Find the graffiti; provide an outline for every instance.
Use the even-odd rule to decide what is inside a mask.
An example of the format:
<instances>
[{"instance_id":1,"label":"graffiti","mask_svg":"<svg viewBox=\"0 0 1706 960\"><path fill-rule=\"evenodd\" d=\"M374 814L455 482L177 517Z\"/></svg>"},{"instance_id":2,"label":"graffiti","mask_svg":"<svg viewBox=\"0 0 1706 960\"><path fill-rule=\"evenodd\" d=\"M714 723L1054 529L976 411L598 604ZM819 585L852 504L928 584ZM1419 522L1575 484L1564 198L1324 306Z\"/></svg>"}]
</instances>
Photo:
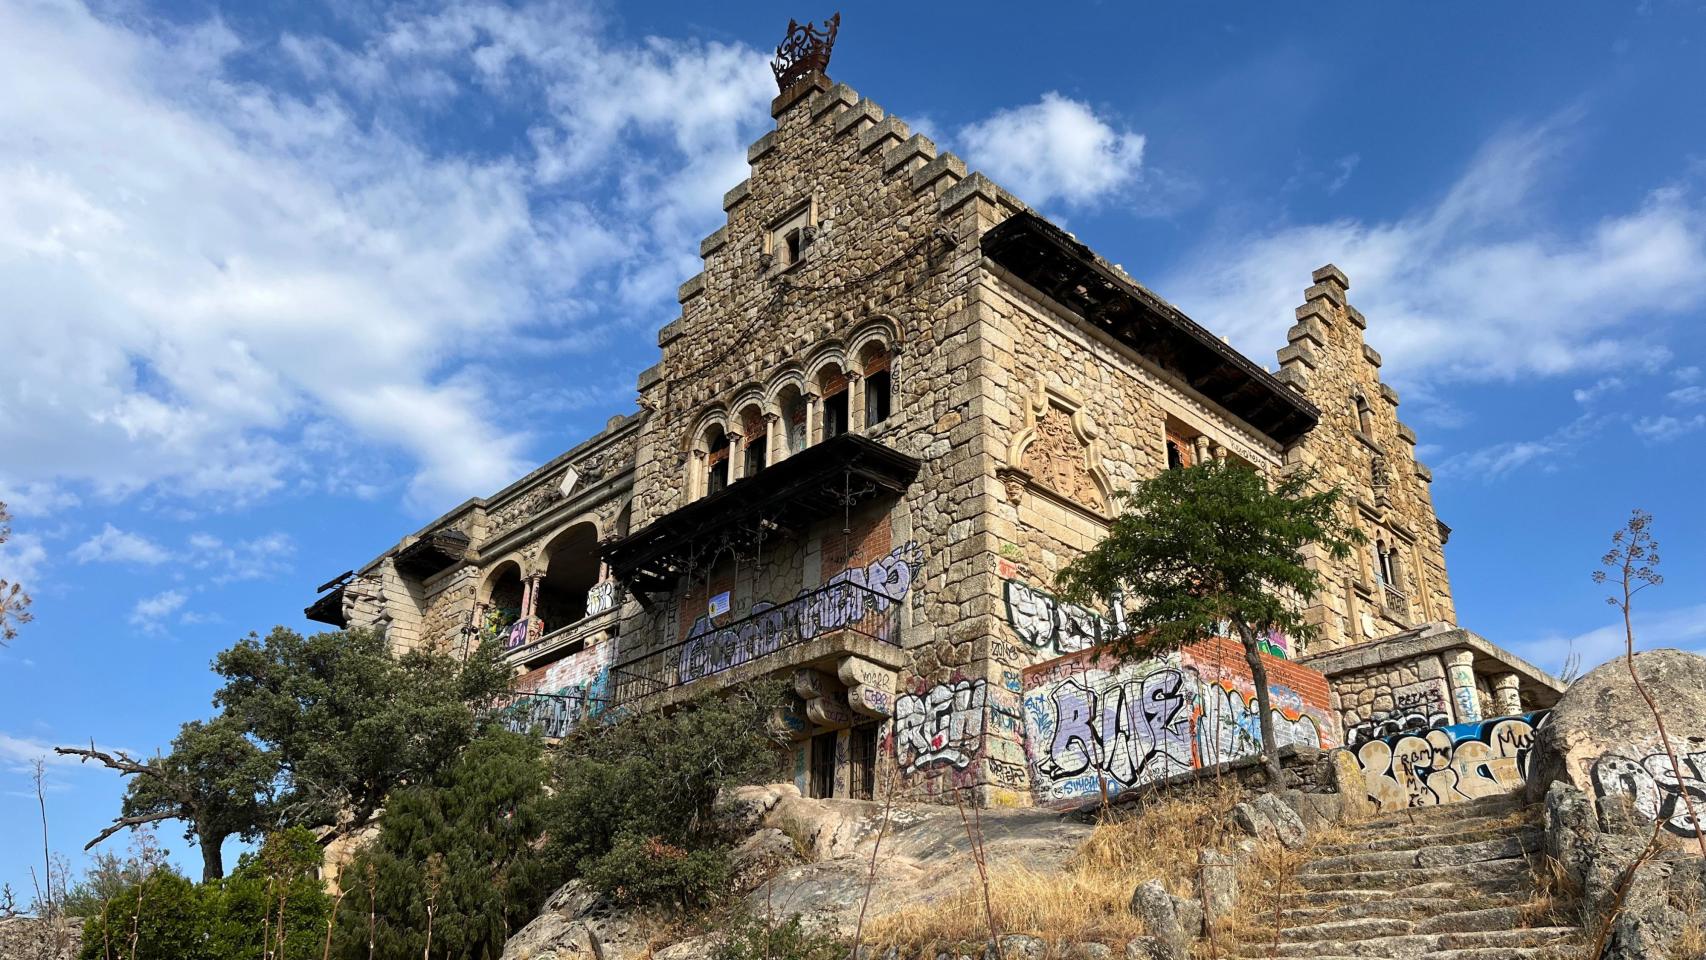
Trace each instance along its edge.
<instances>
[{"instance_id":1,"label":"graffiti","mask_svg":"<svg viewBox=\"0 0 1706 960\"><path fill-rule=\"evenodd\" d=\"M1443 690L1443 681L1435 679L1402 686L1393 690L1394 710L1388 713L1376 713L1370 720L1350 726L1346 732L1348 744L1354 748L1371 740L1393 737L1412 732L1441 728L1451 724L1452 719L1446 708Z\"/></svg>"},{"instance_id":2,"label":"graffiti","mask_svg":"<svg viewBox=\"0 0 1706 960\"><path fill-rule=\"evenodd\" d=\"M695 619L676 667L677 682L684 684L748 663L793 643L806 641L830 632L854 626L866 626L878 633L876 639L888 641L897 618L880 616L905 597L922 562L922 551L911 541L865 567L849 568L833 576L823 587L803 591L793 600L777 605L764 601L753 602L751 615L731 627L717 628L707 615ZM834 589L842 583L865 589Z\"/></svg>"},{"instance_id":3,"label":"graffiti","mask_svg":"<svg viewBox=\"0 0 1706 960\"><path fill-rule=\"evenodd\" d=\"M987 699L987 682L962 680L952 685L940 684L923 693L898 697L895 710L895 737L897 758L904 769L914 773L937 764L946 763L957 769L967 768L976 753L982 736Z\"/></svg>"},{"instance_id":4,"label":"graffiti","mask_svg":"<svg viewBox=\"0 0 1706 960\"><path fill-rule=\"evenodd\" d=\"M1041 802L1062 804L1123 790L1204 767L1257 755L1261 749L1260 716L1240 647L1222 639L1156 659L1122 664L1086 653L1074 654L1024 671L1024 721L1033 785ZM1332 745L1331 727L1325 678L1313 673L1308 696L1278 677L1269 685L1278 744ZM1287 665L1301 685L1307 670Z\"/></svg>"},{"instance_id":5,"label":"graffiti","mask_svg":"<svg viewBox=\"0 0 1706 960\"><path fill-rule=\"evenodd\" d=\"M586 611L587 616L595 616L609 611L615 607L617 598L616 580L606 580L598 583L588 591Z\"/></svg>"},{"instance_id":6,"label":"graffiti","mask_svg":"<svg viewBox=\"0 0 1706 960\"><path fill-rule=\"evenodd\" d=\"M1108 613L1104 615L1060 600L1017 579L1006 579L1004 589L1007 619L1014 631L1030 646L1063 655L1083 651L1128 632L1124 603L1117 597L1110 603ZM1280 632L1274 629L1256 640L1259 652L1284 660L1289 654L1289 640ZM1219 636L1232 636L1230 624L1221 622Z\"/></svg>"},{"instance_id":7,"label":"graffiti","mask_svg":"<svg viewBox=\"0 0 1706 960\"><path fill-rule=\"evenodd\" d=\"M1531 714L1420 730L1369 740L1353 747L1371 799L1381 811L1456 803L1480 797L1509 793L1525 784L1536 729L1544 725L1549 712L1543 711Z\"/></svg>"},{"instance_id":8,"label":"graffiti","mask_svg":"<svg viewBox=\"0 0 1706 960\"><path fill-rule=\"evenodd\" d=\"M525 733L537 730L550 739L563 737L578 724L601 715L606 707L611 652L614 644L600 644L567 657L518 679L516 693L499 702L497 713L501 725L512 732Z\"/></svg>"},{"instance_id":9,"label":"graffiti","mask_svg":"<svg viewBox=\"0 0 1706 960\"><path fill-rule=\"evenodd\" d=\"M1620 795L1628 800L1636 812L1648 821L1664 823L1666 829L1679 836L1694 837L1706 831L1706 826L1691 816L1683 794L1693 801L1697 810L1706 805L1706 750L1681 755L1680 761L1688 772L1677 771L1665 752L1652 753L1639 760L1613 755L1602 756L1593 766L1592 777L1596 793L1602 800L1606 797Z\"/></svg>"},{"instance_id":10,"label":"graffiti","mask_svg":"<svg viewBox=\"0 0 1706 960\"><path fill-rule=\"evenodd\" d=\"M1124 630L1123 609L1116 603L1110 617L1104 617L1082 607L1065 603L1018 580L1010 579L1005 582L1005 598L1008 622L1024 641L1034 647L1065 654L1084 650Z\"/></svg>"}]
</instances>

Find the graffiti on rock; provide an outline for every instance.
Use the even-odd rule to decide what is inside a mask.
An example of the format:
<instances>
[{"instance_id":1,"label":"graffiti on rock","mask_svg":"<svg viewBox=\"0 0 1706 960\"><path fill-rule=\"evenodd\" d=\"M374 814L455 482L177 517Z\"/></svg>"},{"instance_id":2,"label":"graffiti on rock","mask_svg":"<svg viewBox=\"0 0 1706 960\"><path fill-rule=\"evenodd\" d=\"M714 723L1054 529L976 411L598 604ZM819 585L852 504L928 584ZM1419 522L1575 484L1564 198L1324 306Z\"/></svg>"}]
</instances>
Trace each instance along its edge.
<instances>
[{"instance_id":1,"label":"graffiti on rock","mask_svg":"<svg viewBox=\"0 0 1706 960\"><path fill-rule=\"evenodd\" d=\"M676 668L678 682L684 684L754 661L792 643L804 641L844 628L867 630L881 640L893 640L890 634L898 625L898 617L885 615L905 598L922 563L922 550L911 541L865 567L848 568L835 575L822 587L802 591L795 599L776 606L764 600L753 603L751 614L736 624L718 629L707 615L698 617L693 624ZM835 589L845 583L853 588Z\"/></svg>"},{"instance_id":2,"label":"graffiti on rock","mask_svg":"<svg viewBox=\"0 0 1706 960\"><path fill-rule=\"evenodd\" d=\"M1596 793L1602 800L1610 796L1623 796L1642 817L1651 822L1663 822L1666 829L1679 836L1694 837L1706 831L1706 825L1699 822L1691 815L1684 795L1694 803L1697 812L1706 807L1706 751L1680 754L1679 761L1685 769L1680 771L1672 765L1668 754L1664 752L1651 753L1639 760L1609 754L1597 759L1591 773Z\"/></svg>"},{"instance_id":3,"label":"graffiti on rock","mask_svg":"<svg viewBox=\"0 0 1706 960\"><path fill-rule=\"evenodd\" d=\"M1230 641L1217 641L1157 659L1124 664L1086 654L1072 655L1025 671L1024 722L1033 786L1041 803L1069 804L1107 792L1110 796L1145 783L1258 754L1261 742L1259 713L1240 647L1234 655ZM1333 746L1325 680L1316 673L1313 693L1307 697L1276 679L1269 683L1275 731L1280 745Z\"/></svg>"},{"instance_id":4,"label":"graffiti on rock","mask_svg":"<svg viewBox=\"0 0 1706 960\"><path fill-rule=\"evenodd\" d=\"M1354 747L1370 798L1381 811L1448 804L1509 792L1525 785L1535 730L1542 726L1550 713L1543 711L1531 714L1441 727L1370 740Z\"/></svg>"},{"instance_id":5,"label":"graffiti on rock","mask_svg":"<svg viewBox=\"0 0 1706 960\"><path fill-rule=\"evenodd\" d=\"M979 750L988 700L988 682L981 680L961 680L953 684L940 684L922 693L903 695L896 702L894 736L898 761L904 770L915 773L934 765L946 763L957 769L965 769Z\"/></svg>"}]
</instances>

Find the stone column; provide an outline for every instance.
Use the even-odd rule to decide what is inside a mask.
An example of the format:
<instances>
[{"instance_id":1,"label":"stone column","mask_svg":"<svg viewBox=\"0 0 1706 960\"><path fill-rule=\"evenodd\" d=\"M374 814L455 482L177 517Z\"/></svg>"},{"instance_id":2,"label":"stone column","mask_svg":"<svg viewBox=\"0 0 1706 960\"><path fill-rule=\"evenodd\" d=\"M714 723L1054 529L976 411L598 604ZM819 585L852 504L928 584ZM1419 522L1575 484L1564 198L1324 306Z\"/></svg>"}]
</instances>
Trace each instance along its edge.
<instances>
[{"instance_id":1,"label":"stone column","mask_svg":"<svg viewBox=\"0 0 1706 960\"><path fill-rule=\"evenodd\" d=\"M1460 648L1445 653L1444 658L1448 682L1458 723L1476 722L1482 720L1473 668L1474 651Z\"/></svg>"},{"instance_id":2,"label":"stone column","mask_svg":"<svg viewBox=\"0 0 1706 960\"><path fill-rule=\"evenodd\" d=\"M728 477L731 485L737 480L745 477L745 451L746 439L745 434L729 431L725 433L729 441L728 452Z\"/></svg>"},{"instance_id":3,"label":"stone column","mask_svg":"<svg viewBox=\"0 0 1706 960\"><path fill-rule=\"evenodd\" d=\"M820 396L814 392L802 394L802 399L806 406L806 416L805 445L809 447L821 441L822 406L820 402Z\"/></svg>"},{"instance_id":4,"label":"stone column","mask_svg":"<svg viewBox=\"0 0 1706 960\"><path fill-rule=\"evenodd\" d=\"M787 456L786 426L782 421L781 416L773 412L766 412L763 416L765 421L766 459L767 466L775 464Z\"/></svg>"},{"instance_id":5,"label":"stone column","mask_svg":"<svg viewBox=\"0 0 1706 960\"><path fill-rule=\"evenodd\" d=\"M857 371L850 370L845 374L847 381L846 389L848 396L848 432L858 434L865 433L863 376Z\"/></svg>"},{"instance_id":6,"label":"stone column","mask_svg":"<svg viewBox=\"0 0 1706 960\"><path fill-rule=\"evenodd\" d=\"M1505 716L1520 715L1523 711L1520 696L1520 676L1515 673L1504 673L1495 676L1493 684L1495 702L1500 715Z\"/></svg>"},{"instance_id":7,"label":"stone column","mask_svg":"<svg viewBox=\"0 0 1706 960\"><path fill-rule=\"evenodd\" d=\"M537 602L541 583L543 579L542 575L536 574L528 579L524 599L524 610L523 615L526 626L526 640L530 642L537 638L539 632L536 617Z\"/></svg>"},{"instance_id":8,"label":"stone column","mask_svg":"<svg viewBox=\"0 0 1706 960\"><path fill-rule=\"evenodd\" d=\"M1197 436L1193 442L1193 465L1200 465L1206 463L1211 457L1211 442L1207 436Z\"/></svg>"}]
</instances>

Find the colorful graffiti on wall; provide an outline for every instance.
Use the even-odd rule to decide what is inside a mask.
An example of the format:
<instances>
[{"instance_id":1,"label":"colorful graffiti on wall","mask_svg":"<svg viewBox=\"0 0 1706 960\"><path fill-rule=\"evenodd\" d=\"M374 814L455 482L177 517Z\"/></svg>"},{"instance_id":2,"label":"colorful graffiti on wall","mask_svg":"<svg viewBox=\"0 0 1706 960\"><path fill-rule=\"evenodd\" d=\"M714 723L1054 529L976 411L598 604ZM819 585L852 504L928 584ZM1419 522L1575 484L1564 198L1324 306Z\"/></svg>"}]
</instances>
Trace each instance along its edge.
<instances>
[{"instance_id":1,"label":"colorful graffiti on wall","mask_svg":"<svg viewBox=\"0 0 1706 960\"><path fill-rule=\"evenodd\" d=\"M1639 760L1608 754L1597 759L1592 771L1593 784L1599 798L1617 795L1627 798L1637 813L1650 822L1663 822L1666 829L1679 836L1692 838L1706 832L1706 826L1691 815L1683 794L1693 801L1696 811L1706 811L1706 751L1679 752L1678 761L1685 770L1677 771L1666 752L1650 752Z\"/></svg>"},{"instance_id":2,"label":"colorful graffiti on wall","mask_svg":"<svg viewBox=\"0 0 1706 960\"><path fill-rule=\"evenodd\" d=\"M536 729L546 737L561 738L581 722L599 716L608 705L608 685L611 655L615 644L603 643L563 658L518 679L515 693L505 698L496 708L504 728L526 734Z\"/></svg>"},{"instance_id":3,"label":"colorful graffiti on wall","mask_svg":"<svg viewBox=\"0 0 1706 960\"><path fill-rule=\"evenodd\" d=\"M1127 628L1124 606L1118 602L1111 603L1106 615L1065 602L1018 579L1007 578L1004 585L1006 617L1010 626L1031 647L1063 655L1087 650L1125 632ZM1286 637L1276 630L1258 641L1260 649L1268 655L1281 658L1288 657L1289 644ZM1229 626L1222 624L1221 635L1229 635Z\"/></svg>"},{"instance_id":4,"label":"colorful graffiti on wall","mask_svg":"<svg viewBox=\"0 0 1706 960\"><path fill-rule=\"evenodd\" d=\"M763 601L754 602L751 614L736 627L718 629L706 615L695 619L676 667L677 681L683 684L727 670L767 655L787 645L866 621L874 628L885 631L898 624L898 617L869 617L884 612L907 595L922 561L922 549L911 541L865 567L856 567L839 572L822 587L804 590L794 599L779 605ZM832 589L842 583L866 589Z\"/></svg>"},{"instance_id":5,"label":"colorful graffiti on wall","mask_svg":"<svg viewBox=\"0 0 1706 960\"><path fill-rule=\"evenodd\" d=\"M1543 711L1530 714L1447 726L1370 740L1353 748L1364 777L1368 795L1381 811L1448 804L1509 792L1525 785L1535 731L1543 725L1550 712Z\"/></svg>"},{"instance_id":6,"label":"colorful graffiti on wall","mask_svg":"<svg viewBox=\"0 0 1706 960\"><path fill-rule=\"evenodd\" d=\"M980 747L988 701L988 683L982 679L974 681L962 680L952 684L940 684L920 693L903 695L897 699L894 723L894 735L897 758L903 771L915 773L937 764L947 764L956 769L966 769Z\"/></svg>"},{"instance_id":7,"label":"colorful graffiti on wall","mask_svg":"<svg viewBox=\"0 0 1706 960\"><path fill-rule=\"evenodd\" d=\"M1085 650L1024 670L1022 679L1025 732L1031 779L1038 802L1051 805L1073 804L1193 770L1259 754L1262 735L1253 686L1240 644L1219 638L1161 658L1123 664ZM1276 737L1281 745L1336 746L1337 742L1325 678L1314 671L1270 657L1266 662Z\"/></svg>"},{"instance_id":8,"label":"colorful graffiti on wall","mask_svg":"<svg viewBox=\"0 0 1706 960\"><path fill-rule=\"evenodd\" d=\"M1370 720L1350 726L1346 732L1347 743L1354 748L1372 740L1400 736L1404 734L1446 727L1451 724L1452 718L1447 709L1446 682L1442 679L1432 679L1398 687L1393 690L1394 710L1375 714Z\"/></svg>"}]
</instances>

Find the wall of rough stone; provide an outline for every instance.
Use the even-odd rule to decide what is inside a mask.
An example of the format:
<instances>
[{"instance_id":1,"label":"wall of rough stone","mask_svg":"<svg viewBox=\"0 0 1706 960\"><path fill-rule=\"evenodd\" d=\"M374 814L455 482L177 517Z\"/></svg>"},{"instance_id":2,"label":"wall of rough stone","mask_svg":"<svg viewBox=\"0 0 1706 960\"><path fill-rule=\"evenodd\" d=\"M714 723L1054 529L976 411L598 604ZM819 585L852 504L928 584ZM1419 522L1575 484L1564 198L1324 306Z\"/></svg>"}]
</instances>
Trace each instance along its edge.
<instances>
[{"instance_id":1,"label":"wall of rough stone","mask_svg":"<svg viewBox=\"0 0 1706 960\"><path fill-rule=\"evenodd\" d=\"M1324 484L1337 485L1348 494L1347 515L1369 538L1354 564L1343 565L1321 558L1321 568L1328 585L1310 612L1323 634L1318 650L1379 638L1427 621L1456 622L1444 558L1442 536L1429 491L1432 474L1415 456L1416 433L1398 419L1399 394L1380 380L1381 355L1365 342L1366 319L1347 299L1348 280L1335 266L1317 269L1288 335L1288 345L1278 352L1281 378L1322 410L1320 423L1289 453L1289 461L1318 470ZM1402 568L1396 593L1385 590L1377 578L1376 542L1395 544Z\"/></svg>"}]
</instances>

